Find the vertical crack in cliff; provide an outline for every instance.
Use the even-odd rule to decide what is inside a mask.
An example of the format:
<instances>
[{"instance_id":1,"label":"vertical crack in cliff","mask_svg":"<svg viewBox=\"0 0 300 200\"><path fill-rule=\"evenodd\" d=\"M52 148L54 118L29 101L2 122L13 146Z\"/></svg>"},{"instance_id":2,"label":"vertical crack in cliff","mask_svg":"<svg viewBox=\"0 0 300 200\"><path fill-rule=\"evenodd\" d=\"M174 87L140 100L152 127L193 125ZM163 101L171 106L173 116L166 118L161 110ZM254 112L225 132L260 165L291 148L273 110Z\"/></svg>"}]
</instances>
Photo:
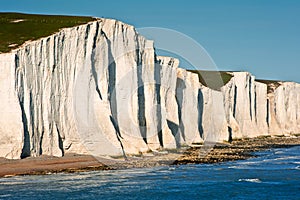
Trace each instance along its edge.
<instances>
[{"instance_id":1,"label":"vertical crack in cliff","mask_svg":"<svg viewBox=\"0 0 300 200\"><path fill-rule=\"evenodd\" d=\"M68 89L67 88L65 88L67 85L67 83L63 80L69 76L64 77L65 72L61 73L60 69L61 70L66 70L63 68L67 67L62 63L64 59L63 56L64 49L64 45L60 45L60 49L57 54L58 60L60 61L58 70L56 74L56 77L57 75L59 81L59 85L63 86L62 89L62 91L60 91L58 87L56 87L57 91L55 92L60 95L59 96L57 101L56 108L58 108L65 104L65 102L61 102L67 98L64 96ZM56 141L54 141L61 152L62 155L64 155L63 141L61 135L63 134L61 130L61 124L64 122L62 122L60 117L61 113L60 114L58 110L54 113L55 115L55 121L57 138L53 137L55 138L51 137L53 142L54 138L58 140ZM61 37L58 38L60 44L63 44L65 43L65 34L62 34ZM52 155L52 151L51 149L51 153ZM42 146L39 147L42 148Z\"/></svg>"},{"instance_id":2,"label":"vertical crack in cliff","mask_svg":"<svg viewBox=\"0 0 300 200\"><path fill-rule=\"evenodd\" d=\"M156 110L156 116L158 120L157 121L157 131L159 142L161 147L163 147L163 143L162 126L162 121L161 104L161 98L160 94L161 90L161 82L160 78L161 70L161 66L157 64L154 64L154 76L155 86L154 84L155 90L155 97L157 105L155 108Z\"/></svg>"},{"instance_id":3,"label":"vertical crack in cliff","mask_svg":"<svg viewBox=\"0 0 300 200\"><path fill-rule=\"evenodd\" d=\"M267 110L266 121L269 128L270 126L270 101L268 97L267 102L267 106L266 104L267 108Z\"/></svg>"},{"instance_id":4,"label":"vertical crack in cliff","mask_svg":"<svg viewBox=\"0 0 300 200\"><path fill-rule=\"evenodd\" d=\"M108 44L108 83L108 100L110 104L111 114L110 119L115 129L116 137L120 144L124 158L127 159L124 147L122 143L121 139L123 139L120 131L118 123L117 108L116 86L116 64L112 53L111 46L112 48L111 42L107 36L102 30L101 33L106 39Z\"/></svg>"},{"instance_id":5,"label":"vertical crack in cliff","mask_svg":"<svg viewBox=\"0 0 300 200\"><path fill-rule=\"evenodd\" d=\"M255 118L254 117L255 120L256 125L258 123L257 118L257 89L255 85L254 90L254 112Z\"/></svg>"},{"instance_id":6,"label":"vertical crack in cliff","mask_svg":"<svg viewBox=\"0 0 300 200\"><path fill-rule=\"evenodd\" d=\"M84 49L83 47L84 52L82 53L84 53L84 57L86 57L87 51L87 44L89 35L90 27L92 25L88 24L87 23L85 32L84 45Z\"/></svg>"},{"instance_id":7,"label":"vertical crack in cliff","mask_svg":"<svg viewBox=\"0 0 300 200\"><path fill-rule=\"evenodd\" d=\"M203 109L204 105L203 105L204 103L202 91L199 89L198 88L197 102L198 102L197 106L198 116L198 130L200 134L200 137L203 138L204 138L203 133L202 118L203 120Z\"/></svg>"},{"instance_id":8,"label":"vertical crack in cliff","mask_svg":"<svg viewBox=\"0 0 300 200\"><path fill-rule=\"evenodd\" d=\"M45 68L46 67L42 66L43 55L41 52L43 52L43 41L41 41L40 45L39 43L39 48L35 48L35 62L37 63L37 68L41 74L41 75L38 76L39 80L38 83L38 92L39 90L41 94L38 96L40 102L38 104L40 107L41 112L39 114L40 119L42 126L40 132L39 145L38 143L39 149L38 155L42 155L43 152L42 145L42 144L45 132L44 131L44 119L42 113L44 113L44 106L42 102L43 95L44 90L43 89L44 84L45 84L43 80L43 73L45 70ZM38 54L41 53L40 56L37 56L36 55L40 55ZM64 41L63 39L62 41ZM64 36L63 37L64 39Z\"/></svg>"},{"instance_id":9,"label":"vertical crack in cliff","mask_svg":"<svg viewBox=\"0 0 300 200\"><path fill-rule=\"evenodd\" d=\"M99 88L98 81L98 77L95 64L95 60L96 60L95 56L96 52L94 51L96 51L96 47L97 41L99 30L99 24L100 23L96 22L96 29L95 34L93 40L92 52L91 57L91 72L93 73L91 73L93 77L96 87L96 91L100 99L102 100L102 97L101 92Z\"/></svg>"},{"instance_id":10,"label":"vertical crack in cliff","mask_svg":"<svg viewBox=\"0 0 300 200\"><path fill-rule=\"evenodd\" d=\"M146 144L147 144L147 125L145 115L145 98L144 87L142 78L143 70L142 65L140 59L138 59L137 74L137 79L138 89L137 93L138 105L138 110L137 115L139 127L140 132L143 139Z\"/></svg>"},{"instance_id":11,"label":"vertical crack in cliff","mask_svg":"<svg viewBox=\"0 0 300 200\"><path fill-rule=\"evenodd\" d=\"M63 142L60 131L58 127L59 126L56 126L58 135L58 146L62 153L62 156L64 156L65 152L64 151Z\"/></svg>"},{"instance_id":12,"label":"vertical crack in cliff","mask_svg":"<svg viewBox=\"0 0 300 200\"><path fill-rule=\"evenodd\" d=\"M180 148L181 147L180 134L178 130L179 128L178 124L175 123L167 119L167 123L168 127L171 131L172 134L175 140L176 146L176 148Z\"/></svg>"},{"instance_id":13,"label":"vertical crack in cliff","mask_svg":"<svg viewBox=\"0 0 300 200\"><path fill-rule=\"evenodd\" d=\"M19 104L21 109L22 115L23 131L24 133L23 138L23 146L20 158L25 158L30 156L30 138L28 128L28 121L26 115L26 113L24 107L24 97L22 95L24 94L19 94Z\"/></svg>"},{"instance_id":14,"label":"vertical crack in cliff","mask_svg":"<svg viewBox=\"0 0 300 200\"><path fill-rule=\"evenodd\" d=\"M237 102L237 91L238 89L236 85L234 85L234 91L233 106L233 117L236 118L236 114Z\"/></svg>"},{"instance_id":15,"label":"vertical crack in cliff","mask_svg":"<svg viewBox=\"0 0 300 200\"><path fill-rule=\"evenodd\" d=\"M24 106L24 80L22 70L19 64L19 58L17 54L16 53L14 63L15 61L15 75L16 79L15 84L15 89L17 93L19 106L20 106L22 116L23 132L23 146L21 152L20 158L22 159L27 157L30 156L30 138L28 128L28 122Z\"/></svg>"},{"instance_id":16,"label":"vertical crack in cliff","mask_svg":"<svg viewBox=\"0 0 300 200\"><path fill-rule=\"evenodd\" d=\"M29 101L30 119L31 137L31 144L40 144L39 139L38 131L35 130L36 125L35 124L35 109L33 100L32 91L30 91L29 94ZM39 149L38 145L32 145L31 150L31 155L32 153L34 157L35 156L39 155Z\"/></svg>"},{"instance_id":17,"label":"vertical crack in cliff","mask_svg":"<svg viewBox=\"0 0 300 200\"><path fill-rule=\"evenodd\" d=\"M178 108L178 113L179 125L179 129L182 137L184 141L186 140L185 133L185 129L184 124L182 120L182 116L183 98L183 91L186 87L184 80L181 79L177 77L176 86L176 93L175 95Z\"/></svg>"},{"instance_id":18,"label":"vertical crack in cliff","mask_svg":"<svg viewBox=\"0 0 300 200\"><path fill-rule=\"evenodd\" d=\"M119 130L118 126L117 109L117 105L116 88L116 68L115 61L112 61L113 58L111 54L109 56L109 60L111 61L108 67L109 80L108 93L109 91L108 97L109 103L110 101L111 115L115 123L116 129L117 130ZM118 131L119 136L121 137L121 133ZM110 44L109 45L110 47ZM110 50L109 51L110 53Z\"/></svg>"},{"instance_id":19,"label":"vertical crack in cliff","mask_svg":"<svg viewBox=\"0 0 300 200\"><path fill-rule=\"evenodd\" d=\"M249 97L249 108L250 116L251 122L253 118L252 113L252 80L251 76L249 76L249 80L247 80L249 85L248 91Z\"/></svg>"}]
</instances>

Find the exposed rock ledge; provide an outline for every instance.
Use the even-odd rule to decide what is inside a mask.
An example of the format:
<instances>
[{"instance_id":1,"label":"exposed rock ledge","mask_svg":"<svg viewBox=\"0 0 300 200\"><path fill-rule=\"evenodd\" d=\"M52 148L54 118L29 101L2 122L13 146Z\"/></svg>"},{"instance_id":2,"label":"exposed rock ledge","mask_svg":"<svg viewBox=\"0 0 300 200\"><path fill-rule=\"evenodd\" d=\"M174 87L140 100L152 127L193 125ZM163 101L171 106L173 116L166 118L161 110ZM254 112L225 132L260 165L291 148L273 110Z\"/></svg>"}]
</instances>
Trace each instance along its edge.
<instances>
[{"instance_id":1,"label":"exposed rock ledge","mask_svg":"<svg viewBox=\"0 0 300 200\"><path fill-rule=\"evenodd\" d=\"M235 138L254 137L264 135L287 135L300 133L300 84L280 81L272 90L269 82L255 81L255 77L246 72L231 72L232 78L218 90L212 89L200 79L197 73L178 68L178 59L156 56L152 41L146 39L135 31L134 27L115 20L107 19L98 19L87 24L63 29L59 32L36 41L29 42L9 53L0 54L0 157L16 159L44 155L56 156L60 157L68 153L118 156L123 155L139 154L164 148L170 149L205 141L218 142L229 141Z\"/></svg>"}]
</instances>

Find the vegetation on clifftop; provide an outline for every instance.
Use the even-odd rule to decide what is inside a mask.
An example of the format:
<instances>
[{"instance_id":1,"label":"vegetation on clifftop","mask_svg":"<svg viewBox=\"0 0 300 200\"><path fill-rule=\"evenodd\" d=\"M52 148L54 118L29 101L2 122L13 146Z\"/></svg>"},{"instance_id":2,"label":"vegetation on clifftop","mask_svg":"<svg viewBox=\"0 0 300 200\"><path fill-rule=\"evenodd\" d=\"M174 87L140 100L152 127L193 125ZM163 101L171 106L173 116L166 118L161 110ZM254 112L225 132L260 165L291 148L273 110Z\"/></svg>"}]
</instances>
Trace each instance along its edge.
<instances>
[{"instance_id":1,"label":"vegetation on clifftop","mask_svg":"<svg viewBox=\"0 0 300 200\"><path fill-rule=\"evenodd\" d=\"M71 27L87 23L87 22L95 20L95 18L91 17L66 16L50 15L23 14L20 13L0 13L0 53L4 53L9 52L13 49L17 48L25 42L31 40L36 40L40 38L48 36L58 31L62 28Z\"/></svg>"},{"instance_id":2,"label":"vegetation on clifftop","mask_svg":"<svg viewBox=\"0 0 300 200\"><path fill-rule=\"evenodd\" d=\"M199 82L203 85L212 89L220 91L219 90L230 81L233 76L229 72L215 71L194 70L193 70L187 70L189 71L197 74L199 78Z\"/></svg>"},{"instance_id":3,"label":"vegetation on clifftop","mask_svg":"<svg viewBox=\"0 0 300 200\"><path fill-rule=\"evenodd\" d=\"M282 81L268 80L256 79L257 82L259 82L263 83L267 85L267 90L268 94L272 93L283 83Z\"/></svg>"}]
</instances>

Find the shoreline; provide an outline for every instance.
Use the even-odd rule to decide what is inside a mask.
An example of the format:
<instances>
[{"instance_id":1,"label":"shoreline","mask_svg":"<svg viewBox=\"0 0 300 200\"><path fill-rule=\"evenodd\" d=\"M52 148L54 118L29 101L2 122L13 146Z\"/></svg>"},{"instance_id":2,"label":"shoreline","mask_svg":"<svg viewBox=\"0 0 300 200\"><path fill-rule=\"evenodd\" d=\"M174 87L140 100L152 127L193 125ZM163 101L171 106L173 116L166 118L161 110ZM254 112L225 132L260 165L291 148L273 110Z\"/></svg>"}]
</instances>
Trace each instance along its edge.
<instances>
[{"instance_id":1,"label":"shoreline","mask_svg":"<svg viewBox=\"0 0 300 200\"><path fill-rule=\"evenodd\" d=\"M248 159L254 157L258 157L253 154L255 152L267 151L266 150L277 148L288 148L300 145L300 135L295 136L284 137L286 136L272 136L274 137L266 136L262 136L254 138L238 139L233 140L230 144L218 144L213 147L213 150L211 150L204 156L199 156L199 150L197 153L197 148L192 148L187 151L184 156L178 159L174 164L209 164L225 162ZM201 149L200 152L201 155Z\"/></svg>"},{"instance_id":2,"label":"shoreline","mask_svg":"<svg viewBox=\"0 0 300 200\"><path fill-rule=\"evenodd\" d=\"M143 168L172 165L195 164L209 164L248 159L248 158L255 157L254 152L262 151L275 148L286 148L300 145L300 135L296 135L294 136L285 137L279 136L271 137L263 136L255 138L239 139L234 140L230 143L205 144L201 146L193 147L186 149L172 150L168 150L160 152L154 152L143 155L139 157L129 157L129 159L125 161L122 159L112 161L112 160L100 158L96 158L90 155L67 154L63 157L42 156L33 158L31 157L19 160L13 160L2 158L0 158L0 178L7 177L27 175L45 175L55 173L71 173L102 170L113 170L135 168Z\"/></svg>"}]
</instances>

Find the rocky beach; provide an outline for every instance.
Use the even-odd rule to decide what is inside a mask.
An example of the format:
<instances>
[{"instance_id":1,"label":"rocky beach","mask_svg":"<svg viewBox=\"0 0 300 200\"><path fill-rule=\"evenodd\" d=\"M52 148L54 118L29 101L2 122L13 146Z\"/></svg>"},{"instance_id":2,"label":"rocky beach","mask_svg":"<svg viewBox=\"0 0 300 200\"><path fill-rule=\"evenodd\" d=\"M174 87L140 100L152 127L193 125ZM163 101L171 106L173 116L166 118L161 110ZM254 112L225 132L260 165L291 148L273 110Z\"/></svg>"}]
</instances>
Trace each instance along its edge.
<instances>
[{"instance_id":1,"label":"rocky beach","mask_svg":"<svg viewBox=\"0 0 300 200\"><path fill-rule=\"evenodd\" d=\"M121 158L118 159L106 160L102 163L103 158L98 158L87 155L68 154L63 157L42 156L34 158L28 158L20 160L13 160L2 158L0 158L0 177L7 177L25 175L44 175L56 173L75 173L87 171L108 170L153 167L171 165L196 164L218 163L223 162L248 159L255 156L253 152L263 151L275 148L287 148L300 145L300 135L295 135L290 137L279 136L273 137L260 137L235 140L230 143L226 143L208 144L201 146L178 150L168 150L170 151L148 153L147 155L141 155L129 157L125 160Z\"/></svg>"}]
</instances>

